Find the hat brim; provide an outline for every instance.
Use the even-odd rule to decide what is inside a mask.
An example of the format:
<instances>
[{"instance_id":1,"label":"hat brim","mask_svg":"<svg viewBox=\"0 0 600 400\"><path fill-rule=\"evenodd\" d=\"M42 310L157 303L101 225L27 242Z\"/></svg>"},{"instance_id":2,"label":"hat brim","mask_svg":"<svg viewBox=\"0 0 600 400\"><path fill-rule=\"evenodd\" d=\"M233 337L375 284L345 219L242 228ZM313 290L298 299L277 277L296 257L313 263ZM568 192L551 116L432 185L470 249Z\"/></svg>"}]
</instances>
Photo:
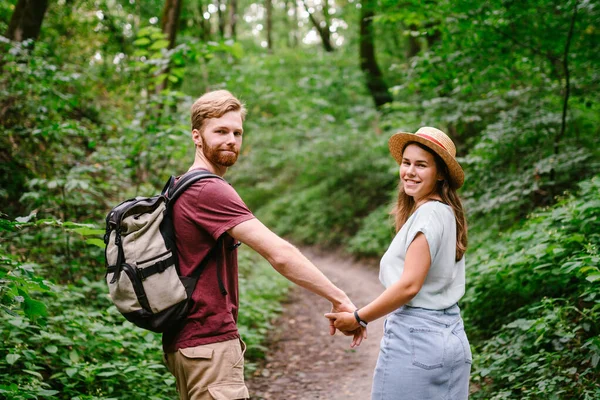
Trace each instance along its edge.
<instances>
[{"instance_id":1,"label":"hat brim","mask_svg":"<svg viewBox=\"0 0 600 400\"><path fill-rule=\"evenodd\" d=\"M388 144L390 152L400 166L402 162L402 154L406 145L411 142L417 142L429 148L439 155L445 163L447 165L452 185L457 189L463 185L464 181L464 171L458 162L446 149L432 141L412 133L402 132L398 132L390 137Z\"/></svg>"}]
</instances>

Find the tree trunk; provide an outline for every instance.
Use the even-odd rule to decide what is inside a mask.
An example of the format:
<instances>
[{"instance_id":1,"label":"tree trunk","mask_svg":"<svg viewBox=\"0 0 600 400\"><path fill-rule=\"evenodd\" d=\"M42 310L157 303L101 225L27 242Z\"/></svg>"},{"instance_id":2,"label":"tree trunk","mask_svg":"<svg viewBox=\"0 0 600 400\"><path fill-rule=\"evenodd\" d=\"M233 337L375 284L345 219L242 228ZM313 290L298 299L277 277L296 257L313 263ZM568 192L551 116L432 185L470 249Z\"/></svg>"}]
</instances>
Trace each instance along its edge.
<instances>
[{"instance_id":1,"label":"tree trunk","mask_svg":"<svg viewBox=\"0 0 600 400\"><path fill-rule=\"evenodd\" d=\"M372 22L374 15L374 7L375 5L373 0L363 0L362 4L360 20L360 63L361 69L364 73L366 78L366 83L377 108L379 108L385 104L393 101L378 65L375 56L375 52Z\"/></svg>"},{"instance_id":2,"label":"tree trunk","mask_svg":"<svg viewBox=\"0 0 600 400\"><path fill-rule=\"evenodd\" d=\"M291 0L286 1L286 12L288 24L288 47L292 48L297 46L298 41L297 36L297 26L298 28L297 13L296 2ZM294 14L290 15L290 13L291 12Z\"/></svg>"},{"instance_id":3,"label":"tree trunk","mask_svg":"<svg viewBox=\"0 0 600 400\"><path fill-rule=\"evenodd\" d=\"M325 0L323 7L324 23L322 35L326 37L326 40L329 44L330 49L331 47L331 52L334 49L332 44L331 43L331 39L330 22L331 18L330 17L328 4L327 0Z\"/></svg>"},{"instance_id":4,"label":"tree trunk","mask_svg":"<svg viewBox=\"0 0 600 400\"><path fill-rule=\"evenodd\" d=\"M329 27L327 20L327 11L324 11L326 18L325 22L322 27L320 22L314 15L314 13L309 13L309 8L304 0L302 2L308 14L311 21L322 39L322 43L326 52L333 52L334 48L331 43ZM324 6L327 7L327 5Z\"/></svg>"},{"instance_id":5,"label":"tree trunk","mask_svg":"<svg viewBox=\"0 0 600 400\"><path fill-rule=\"evenodd\" d=\"M168 48L171 49L175 46L176 37L177 33L180 14L181 12L182 0L166 0L165 5L163 11L161 24L163 33L167 34L167 39L169 42Z\"/></svg>"},{"instance_id":6,"label":"tree trunk","mask_svg":"<svg viewBox=\"0 0 600 400\"><path fill-rule=\"evenodd\" d=\"M271 52L272 52L273 47L272 40L272 0L266 0L265 4L266 8L266 25L267 47L270 53Z\"/></svg>"},{"instance_id":7,"label":"tree trunk","mask_svg":"<svg viewBox=\"0 0 600 400\"><path fill-rule=\"evenodd\" d=\"M28 39L37 39L39 35L44 17L48 4L48 0L19 0L12 15L6 35L8 39L15 41L21 42Z\"/></svg>"},{"instance_id":8,"label":"tree trunk","mask_svg":"<svg viewBox=\"0 0 600 400\"><path fill-rule=\"evenodd\" d=\"M236 28L238 15L237 14L237 0L230 0L229 3L229 20L230 32L231 38L235 40L236 38Z\"/></svg>"},{"instance_id":9,"label":"tree trunk","mask_svg":"<svg viewBox=\"0 0 600 400\"><path fill-rule=\"evenodd\" d=\"M163 11L161 24L163 33L166 35L169 42L168 49L171 49L175 47L176 38L179 22L179 17L181 12L182 0L166 0ZM156 94L167 88L168 79L166 78L156 86ZM166 69L163 73L169 74L169 68L168 65Z\"/></svg>"},{"instance_id":10,"label":"tree trunk","mask_svg":"<svg viewBox=\"0 0 600 400\"><path fill-rule=\"evenodd\" d=\"M568 104L570 93L570 73L568 61L571 42L573 36L574 28L577 16L577 11L578 1L575 1L573 8L573 14L571 20L570 26L564 49L563 64L565 80L565 91L563 103L563 110L561 122L561 128L554 139L554 154L558 156L559 152L559 147L560 141L565 134L566 130L567 115L568 109ZM555 180L555 169L553 167L549 178L554 182Z\"/></svg>"},{"instance_id":11,"label":"tree trunk","mask_svg":"<svg viewBox=\"0 0 600 400\"><path fill-rule=\"evenodd\" d=\"M439 41L441 38L441 32L438 28L439 23L437 22L431 22L433 23L426 24L425 27L427 31L426 39L428 45L428 49L431 49L435 43Z\"/></svg>"},{"instance_id":12,"label":"tree trunk","mask_svg":"<svg viewBox=\"0 0 600 400\"><path fill-rule=\"evenodd\" d=\"M418 54L421 49L419 42L416 37L412 35L412 32L417 30L418 29L416 25L414 24L409 25L408 45L406 51L406 58L409 59L413 57Z\"/></svg>"},{"instance_id":13,"label":"tree trunk","mask_svg":"<svg viewBox=\"0 0 600 400\"><path fill-rule=\"evenodd\" d=\"M222 7L225 3L224 4L224 0L218 0L217 3L218 23L218 27L221 40L225 38L225 27L226 25L225 14L222 9Z\"/></svg>"},{"instance_id":14,"label":"tree trunk","mask_svg":"<svg viewBox=\"0 0 600 400\"><path fill-rule=\"evenodd\" d=\"M209 41L211 36L211 27L210 20L208 20L204 18L205 8L202 0L198 0L198 10L200 14L200 21L199 25L201 26L201 30L200 39L205 42Z\"/></svg>"}]
</instances>

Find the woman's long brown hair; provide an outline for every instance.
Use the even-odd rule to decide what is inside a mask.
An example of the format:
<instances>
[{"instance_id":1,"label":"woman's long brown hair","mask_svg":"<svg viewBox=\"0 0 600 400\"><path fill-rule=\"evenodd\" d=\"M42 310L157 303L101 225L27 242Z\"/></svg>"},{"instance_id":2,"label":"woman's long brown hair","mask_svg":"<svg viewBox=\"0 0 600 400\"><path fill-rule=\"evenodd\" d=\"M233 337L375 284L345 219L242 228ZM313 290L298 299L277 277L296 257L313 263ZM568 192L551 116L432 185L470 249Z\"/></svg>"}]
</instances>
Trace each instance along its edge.
<instances>
[{"instance_id":1,"label":"woman's long brown hair","mask_svg":"<svg viewBox=\"0 0 600 400\"><path fill-rule=\"evenodd\" d=\"M437 183L436 191L444 203L448 204L453 210L456 222L456 261L461 260L466 251L468 242L467 233L467 222L462 203L455 189L450 183L448 169L444 161L437 154L427 147L417 142L410 142L405 145L404 150L410 144L415 144L434 156L437 169L442 172L444 180ZM402 181L400 179L397 204L391 212L395 220L396 232L398 232L415 210L416 206L414 199L406 194L403 189Z\"/></svg>"}]
</instances>

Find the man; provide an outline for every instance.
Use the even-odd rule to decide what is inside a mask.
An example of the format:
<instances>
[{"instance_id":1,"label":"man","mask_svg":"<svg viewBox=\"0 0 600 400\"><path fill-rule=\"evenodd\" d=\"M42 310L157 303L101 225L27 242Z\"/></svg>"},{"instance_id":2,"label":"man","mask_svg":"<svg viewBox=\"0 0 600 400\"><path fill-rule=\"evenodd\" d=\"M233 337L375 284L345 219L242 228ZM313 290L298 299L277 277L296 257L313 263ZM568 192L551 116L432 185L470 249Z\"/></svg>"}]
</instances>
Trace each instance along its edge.
<instances>
[{"instance_id":1,"label":"man","mask_svg":"<svg viewBox=\"0 0 600 400\"><path fill-rule=\"evenodd\" d=\"M237 241L245 243L269 261L276 270L291 281L329 300L334 311L352 311L356 309L345 293L334 285L307 259L293 246L270 231L250 211L233 188L222 179L213 178L199 181L187 189L179 198L172 209L181 270L184 275L189 275L205 257L209 257L193 297L194 304L185 322L179 327L163 334L163 347L168 367L175 377L181 399L201 400L206 399L244 399L250 397L244 383L243 370L245 345L241 342L236 324L238 312L238 288ZM228 168L234 165L239 155L243 136L243 123L246 111L240 101L227 91L219 90L202 95L192 106L192 138L195 144L195 158L190 170L204 169L223 177ZM359 345L365 332L357 329L354 333L352 346ZM331 324L329 333L334 334L335 329ZM215 246L216 250L209 254Z\"/></svg>"}]
</instances>

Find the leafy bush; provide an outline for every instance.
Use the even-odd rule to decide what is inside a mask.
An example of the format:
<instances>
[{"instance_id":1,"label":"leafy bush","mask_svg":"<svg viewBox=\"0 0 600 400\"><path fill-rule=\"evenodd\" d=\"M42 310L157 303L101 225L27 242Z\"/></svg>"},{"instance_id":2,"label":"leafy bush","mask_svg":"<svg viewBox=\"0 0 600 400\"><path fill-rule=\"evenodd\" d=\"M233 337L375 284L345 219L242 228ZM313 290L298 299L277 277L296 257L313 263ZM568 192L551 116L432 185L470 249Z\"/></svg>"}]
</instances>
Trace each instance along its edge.
<instances>
[{"instance_id":1,"label":"leafy bush","mask_svg":"<svg viewBox=\"0 0 600 400\"><path fill-rule=\"evenodd\" d=\"M573 304L571 300L547 298L526 307L519 313L521 317L503 326L493 338L484 342L476 358L476 365L472 381L482 386L472 397L476 399L574 399L597 399L600 394L599 378L600 340L597 323L599 309L597 300L595 307L581 309Z\"/></svg>"},{"instance_id":2,"label":"leafy bush","mask_svg":"<svg viewBox=\"0 0 600 400\"><path fill-rule=\"evenodd\" d=\"M57 398L66 399L126 398L137 399L163 399L176 397L174 379L163 365L160 335L137 328L125 320L110 302L104 280L91 280L84 276L69 284L56 284L40 277L39 273L48 274L50 264L43 268L28 261L16 261L2 250L2 268L0 272L0 339L0 353L7 355L0 359L0 393L11 399ZM285 294L289 282L274 271L266 261L248 249L240 251L240 302L239 329L248 347L247 355L248 361L247 373L251 373L257 359L264 356L263 342L270 327L270 322L281 309L279 301ZM24 247L36 235L27 234L25 226L1 219L4 229L13 229L17 225L24 236L17 239ZM45 235L65 225L55 221L53 228L42 228L32 222L27 222L29 230L41 229ZM83 269L89 273L95 270L102 276L102 262L96 262L94 269ZM76 232L94 236L96 230L83 230L78 226ZM84 252L95 252L94 248L82 246ZM96 245L93 237L88 242Z\"/></svg>"},{"instance_id":3,"label":"leafy bush","mask_svg":"<svg viewBox=\"0 0 600 400\"><path fill-rule=\"evenodd\" d=\"M23 212L23 207L16 201L24 190L26 181L32 177L49 182L56 176L68 170L69 166L82 161L95 147L101 133L97 123L98 116L96 110L88 104L86 87L80 68L70 65L59 68L56 59L49 57L50 49L41 43L32 50L26 44L11 44L8 54L3 58L2 73L0 80L0 127L4 133L0 136L0 153L2 157L0 185L3 189L0 194L5 200L4 212ZM64 148L70 148L71 152L63 152ZM47 185L58 185L56 181Z\"/></svg>"},{"instance_id":4,"label":"leafy bush","mask_svg":"<svg viewBox=\"0 0 600 400\"><path fill-rule=\"evenodd\" d=\"M394 236L395 232L393 219L390 215L391 205L383 205L364 218L358 231L348 242L347 249L355 254L364 256L379 257L385 252Z\"/></svg>"},{"instance_id":5,"label":"leafy bush","mask_svg":"<svg viewBox=\"0 0 600 400\"><path fill-rule=\"evenodd\" d=\"M255 370L257 360L264 357L267 349L264 345L265 338L272 327L271 323L282 310L281 303L287 292L290 282L276 272L266 260L253 251L242 246L239 253L240 283L240 309L238 317L238 326L240 334L247 346L245 371L248 376Z\"/></svg>"},{"instance_id":6,"label":"leafy bush","mask_svg":"<svg viewBox=\"0 0 600 400\"><path fill-rule=\"evenodd\" d=\"M600 324L600 188L600 175L581 183L578 193L566 196L553 207L532 214L524 224L508 232L479 243L479 247L469 253L468 262L467 293L463 300L464 315L472 342L480 350L476 353L474 379L482 388L474 398L596 398L600 390Z\"/></svg>"},{"instance_id":7,"label":"leafy bush","mask_svg":"<svg viewBox=\"0 0 600 400\"><path fill-rule=\"evenodd\" d=\"M556 195L565 189L573 187L573 183L594 175L600 167L598 150L590 143L595 140L592 129L585 135L563 139L558 152L553 151L554 138L560 125L560 115L551 113L544 114L538 111L537 118L526 118L534 113L533 107L539 108L539 104L531 103L499 114L497 122L489 125L481 132L481 137L464 161L468 174L463 192L466 199L465 206L471 216L492 221L503 227L509 227L517 220L532 211L534 207L552 204Z\"/></svg>"},{"instance_id":8,"label":"leafy bush","mask_svg":"<svg viewBox=\"0 0 600 400\"><path fill-rule=\"evenodd\" d=\"M0 335L3 339L0 346L5 357L0 360L1 392L14 399L49 398L53 397L67 399L122 398L124 393L131 399L162 399L175 397L174 381L162 363L160 349L160 336L137 328L124 320L107 298L105 285L102 281L93 283L85 279L74 287L52 285L52 296L40 297L48 307L48 317L36 323L23 316L4 315L0 327Z\"/></svg>"}]
</instances>

